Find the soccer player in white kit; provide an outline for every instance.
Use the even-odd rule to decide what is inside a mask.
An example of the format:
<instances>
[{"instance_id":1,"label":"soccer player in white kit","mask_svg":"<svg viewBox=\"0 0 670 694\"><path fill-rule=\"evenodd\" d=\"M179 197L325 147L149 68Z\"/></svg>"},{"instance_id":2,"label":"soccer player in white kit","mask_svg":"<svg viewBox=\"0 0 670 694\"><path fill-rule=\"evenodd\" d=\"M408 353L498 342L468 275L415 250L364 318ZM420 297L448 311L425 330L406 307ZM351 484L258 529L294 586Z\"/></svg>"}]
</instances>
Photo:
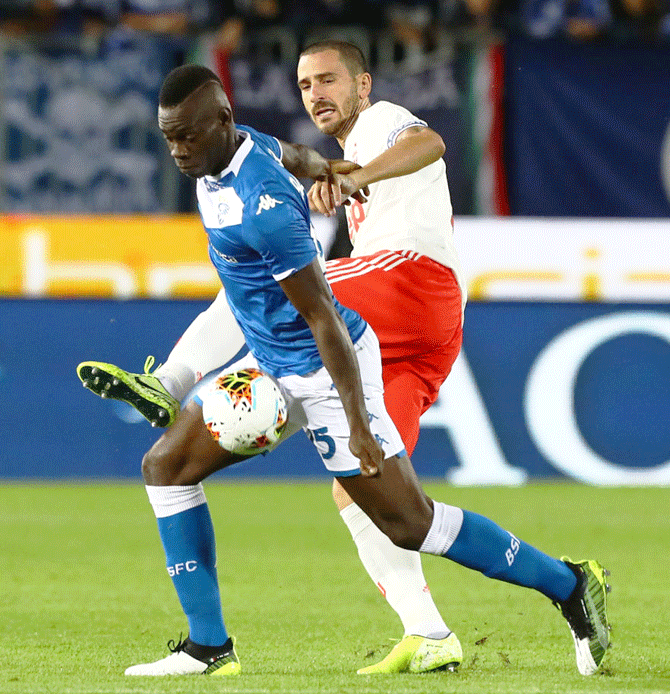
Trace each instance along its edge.
<instances>
[{"instance_id":1,"label":"soccer player in white kit","mask_svg":"<svg viewBox=\"0 0 670 694\"><path fill-rule=\"evenodd\" d=\"M380 341L386 406L411 456L418 440L420 416L434 403L461 347L465 291L460 280L460 267L453 241L453 216L443 154L445 148L441 137L405 108L385 101L370 103L372 81L359 48L349 43L324 40L305 49L300 57L296 75L305 108L319 130L336 138L344 151L344 159L362 167L339 179L344 194L367 188L367 201L349 200L346 218L353 250L350 257L328 261L326 275L340 303L356 310L372 326ZM334 480L333 491L336 503L357 544L361 560L392 606L403 589L394 579L403 564L412 564L414 577L423 576L419 556L389 549L382 563L376 557L376 547L383 542L370 521ZM434 611L431 619L413 623L411 618L403 619L405 637L384 660L363 670L367 673L402 672L405 653L420 637L436 646L450 634ZM334 195L340 196L325 183L317 181L309 192L311 208L331 215ZM424 614L431 614L431 606L423 606Z\"/></svg>"}]
</instances>

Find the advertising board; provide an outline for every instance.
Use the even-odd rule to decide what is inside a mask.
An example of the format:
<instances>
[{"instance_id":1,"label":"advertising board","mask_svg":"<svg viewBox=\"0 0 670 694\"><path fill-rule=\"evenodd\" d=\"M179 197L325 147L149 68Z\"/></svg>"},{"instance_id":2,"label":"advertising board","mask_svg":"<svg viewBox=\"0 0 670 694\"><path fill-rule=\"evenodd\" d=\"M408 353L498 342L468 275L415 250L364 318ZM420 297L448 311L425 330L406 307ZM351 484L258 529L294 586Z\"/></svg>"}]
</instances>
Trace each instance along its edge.
<instances>
[{"instance_id":1,"label":"advertising board","mask_svg":"<svg viewBox=\"0 0 670 694\"><path fill-rule=\"evenodd\" d=\"M666 304L631 304L524 302L474 302L467 308L463 350L436 403L423 417L421 437L412 461L420 475L462 485L521 484L531 479L568 478L595 485L669 485L670 475L670 307ZM163 359L189 323L208 303L200 301L40 300L0 300L0 479L139 478L142 455L160 434L126 404L99 399L82 388L74 370L80 361L96 358L139 371L147 354ZM272 452L219 473L222 478L267 477L328 478L320 460L302 432Z\"/></svg>"},{"instance_id":2,"label":"advertising board","mask_svg":"<svg viewBox=\"0 0 670 694\"><path fill-rule=\"evenodd\" d=\"M608 220L458 217L455 222L455 240L460 257L470 301L499 300L670 302L670 220ZM207 298L215 296L219 283L207 254L207 239L197 216L74 216L68 217L0 216L0 295L35 297L178 298ZM316 234L326 246L332 220L315 215Z\"/></svg>"}]
</instances>

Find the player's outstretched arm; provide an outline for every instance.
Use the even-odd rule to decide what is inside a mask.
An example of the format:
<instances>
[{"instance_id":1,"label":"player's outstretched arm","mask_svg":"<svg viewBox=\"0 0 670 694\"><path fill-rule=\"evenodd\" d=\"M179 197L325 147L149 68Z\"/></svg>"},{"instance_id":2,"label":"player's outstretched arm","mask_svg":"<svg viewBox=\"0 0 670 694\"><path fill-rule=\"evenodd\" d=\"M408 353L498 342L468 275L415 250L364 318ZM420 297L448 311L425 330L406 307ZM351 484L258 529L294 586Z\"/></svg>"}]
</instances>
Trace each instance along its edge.
<instances>
[{"instance_id":1,"label":"player's outstretched arm","mask_svg":"<svg viewBox=\"0 0 670 694\"><path fill-rule=\"evenodd\" d=\"M282 164L290 173L299 178L309 178L319 183L318 203L309 195L310 209L329 216L335 213L335 208L339 205L350 195L360 202L365 202L365 191L360 192L357 186L350 184L344 194L340 188L343 177L338 174L346 174L360 167L356 164L343 160L329 160L316 151L304 145L288 143L280 140L282 151Z\"/></svg>"},{"instance_id":2,"label":"player's outstretched arm","mask_svg":"<svg viewBox=\"0 0 670 694\"><path fill-rule=\"evenodd\" d=\"M441 158L446 150L444 142L440 135L428 127L416 126L403 131L398 137L395 144L364 166L351 172L347 175L359 189L381 180L411 174L433 163Z\"/></svg>"},{"instance_id":3,"label":"player's outstretched arm","mask_svg":"<svg viewBox=\"0 0 670 694\"><path fill-rule=\"evenodd\" d=\"M318 211L328 216L334 213L333 204L339 205L350 196L365 203L369 185L378 181L410 174L415 172L433 163L442 157L446 149L441 136L429 128L422 126L416 126L403 131L398 137L396 143L376 158L364 166L351 165L347 162L331 162L332 173L330 179L317 179L308 193L310 209Z\"/></svg>"},{"instance_id":4,"label":"player's outstretched arm","mask_svg":"<svg viewBox=\"0 0 670 694\"><path fill-rule=\"evenodd\" d=\"M287 170L295 176L299 178L324 179L331 175L331 162L315 150L305 145L289 143L280 140L282 151L282 163Z\"/></svg>"},{"instance_id":5,"label":"player's outstretched arm","mask_svg":"<svg viewBox=\"0 0 670 694\"><path fill-rule=\"evenodd\" d=\"M350 449L359 458L362 474L370 477L380 473L384 455L381 448L370 431L358 364L353 345L346 326L332 300L332 296L318 261L315 259L312 263L279 283L291 302L307 322L313 334L324 365L332 378L343 404L350 428Z\"/></svg>"}]
</instances>

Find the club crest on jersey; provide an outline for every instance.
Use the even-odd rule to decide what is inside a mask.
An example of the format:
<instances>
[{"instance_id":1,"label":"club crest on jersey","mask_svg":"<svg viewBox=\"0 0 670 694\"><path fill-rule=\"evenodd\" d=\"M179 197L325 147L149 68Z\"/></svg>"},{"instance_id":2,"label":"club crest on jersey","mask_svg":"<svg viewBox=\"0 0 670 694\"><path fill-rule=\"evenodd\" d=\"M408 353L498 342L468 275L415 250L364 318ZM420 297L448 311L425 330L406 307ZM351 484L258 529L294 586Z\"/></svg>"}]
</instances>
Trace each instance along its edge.
<instances>
[{"instance_id":1,"label":"club crest on jersey","mask_svg":"<svg viewBox=\"0 0 670 694\"><path fill-rule=\"evenodd\" d=\"M257 210L256 215L259 215L262 211L271 209L275 207L276 205L283 204L283 202L272 198L269 194L265 194L260 196L259 201L259 205Z\"/></svg>"},{"instance_id":2,"label":"club crest on jersey","mask_svg":"<svg viewBox=\"0 0 670 694\"><path fill-rule=\"evenodd\" d=\"M218 206L218 221L221 226L225 223L226 217L230 211L230 205L226 202L221 202Z\"/></svg>"}]
</instances>

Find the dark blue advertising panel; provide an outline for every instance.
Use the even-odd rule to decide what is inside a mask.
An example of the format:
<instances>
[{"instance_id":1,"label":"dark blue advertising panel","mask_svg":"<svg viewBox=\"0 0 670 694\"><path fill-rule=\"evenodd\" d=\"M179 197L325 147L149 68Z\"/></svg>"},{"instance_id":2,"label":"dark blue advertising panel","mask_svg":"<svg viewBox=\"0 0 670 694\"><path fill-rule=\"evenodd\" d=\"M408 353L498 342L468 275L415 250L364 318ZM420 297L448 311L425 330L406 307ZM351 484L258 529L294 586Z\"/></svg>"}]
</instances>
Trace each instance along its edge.
<instances>
[{"instance_id":1,"label":"dark blue advertising panel","mask_svg":"<svg viewBox=\"0 0 670 694\"><path fill-rule=\"evenodd\" d=\"M511 215L559 216L670 217L670 46L649 44L624 45L605 42L539 41L518 37L511 40L506 49L505 85L506 107L506 155Z\"/></svg>"},{"instance_id":2,"label":"dark blue advertising panel","mask_svg":"<svg viewBox=\"0 0 670 694\"><path fill-rule=\"evenodd\" d=\"M456 484L520 484L531 478L565 477L600 485L669 485L670 477L670 307L663 305L508 303L474 303L467 308L464 349L433 408L424 417L421 437L413 459L420 476L446 479ZM98 359L140 371L147 353L163 359L190 321L207 305L202 302L57 300L3 300L0 309L0 479L70 479L139 477L142 456L160 434L126 404L100 399L82 388L74 369L81 360ZM322 463L302 431L268 455L252 459L217 474L217 478L327 477Z\"/></svg>"}]
</instances>

